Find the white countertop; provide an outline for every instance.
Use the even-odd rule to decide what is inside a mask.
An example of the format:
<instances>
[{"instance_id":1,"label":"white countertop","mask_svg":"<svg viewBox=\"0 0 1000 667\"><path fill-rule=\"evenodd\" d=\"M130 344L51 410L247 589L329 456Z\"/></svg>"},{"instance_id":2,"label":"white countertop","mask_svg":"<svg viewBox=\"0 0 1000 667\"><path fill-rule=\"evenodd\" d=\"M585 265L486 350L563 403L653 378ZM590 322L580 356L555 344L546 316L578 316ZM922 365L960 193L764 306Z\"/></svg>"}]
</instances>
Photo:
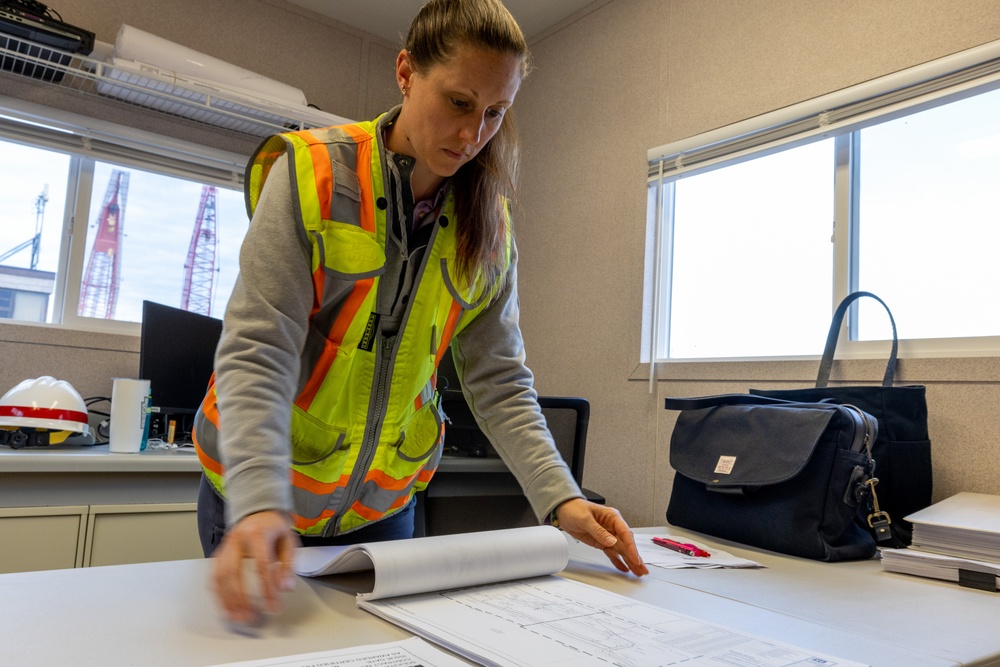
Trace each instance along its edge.
<instances>
[{"instance_id":1,"label":"white countertop","mask_svg":"<svg viewBox=\"0 0 1000 667\"><path fill-rule=\"evenodd\" d=\"M134 454L110 453L106 444L91 446L55 446L14 449L0 445L0 472L98 472L125 471L129 472L146 471L197 471L201 469L194 448L189 446L168 450L147 450ZM441 458L438 471L457 472L510 473L502 460L496 458L450 457Z\"/></svg>"},{"instance_id":2,"label":"white countertop","mask_svg":"<svg viewBox=\"0 0 1000 667\"><path fill-rule=\"evenodd\" d=\"M133 454L110 453L106 444L91 446L54 446L14 449L0 446L0 473L17 472L47 473L60 472L196 472L201 469L194 447L182 447L169 450L155 450L149 449Z\"/></svg>"},{"instance_id":3,"label":"white countertop","mask_svg":"<svg viewBox=\"0 0 1000 667\"><path fill-rule=\"evenodd\" d=\"M107 444L90 446L76 446L62 445L14 449L0 445L0 472L43 472L184 471L197 471L201 469L194 447L189 446L181 447L170 450L146 450L133 454L110 453ZM439 471L489 473L509 473L509 468L498 458L452 457L444 456L439 465Z\"/></svg>"}]
</instances>

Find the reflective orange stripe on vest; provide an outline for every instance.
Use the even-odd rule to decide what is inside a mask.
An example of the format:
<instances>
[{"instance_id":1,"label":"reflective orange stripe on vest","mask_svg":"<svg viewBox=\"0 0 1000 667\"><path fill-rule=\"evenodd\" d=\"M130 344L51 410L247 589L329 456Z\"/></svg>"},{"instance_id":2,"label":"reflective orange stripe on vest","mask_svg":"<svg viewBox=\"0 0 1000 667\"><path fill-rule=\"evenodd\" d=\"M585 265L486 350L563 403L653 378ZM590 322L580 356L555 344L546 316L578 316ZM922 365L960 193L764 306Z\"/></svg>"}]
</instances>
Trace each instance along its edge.
<instances>
[{"instance_id":1,"label":"reflective orange stripe on vest","mask_svg":"<svg viewBox=\"0 0 1000 667\"><path fill-rule=\"evenodd\" d=\"M329 338L324 343L324 350L300 395L296 399L295 403L304 410L309 409L329 371L332 366L344 337L345 332L356 316L361 306L367 297L374 283L374 279L366 279L357 282L354 287L335 323Z\"/></svg>"},{"instance_id":2,"label":"reflective orange stripe on vest","mask_svg":"<svg viewBox=\"0 0 1000 667\"><path fill-rule=\"evenodd\" d=\"M359 126L346 126L342 129L352 137L357 145L357 152L356 171L359 181L361 204L361 228L373 234L376 230L374 210L372 172L371 174L372 155L371 151L372 137Z\"/></svg>"},{"instance_id":3,"label":"reflective orange stripe on vest","mask_svg":"<svg viewBox=\"0 0 1000 667\"><path fill-rule=\"evenodd\" d=\"M216 438L219 424L219 414L217 404L217 394L215 390L215 372L210 377L208 390L201 404L198 416L209 422L210 426L214 427L214 432L208 436ZM221 462L210 456L200 444L198 434L200 430L197 426L197 419L195 424L192 428L192 438L199 461L207 475L218 477L220 485L223 472L223 467Z\"/></svg>"}]
</instances>

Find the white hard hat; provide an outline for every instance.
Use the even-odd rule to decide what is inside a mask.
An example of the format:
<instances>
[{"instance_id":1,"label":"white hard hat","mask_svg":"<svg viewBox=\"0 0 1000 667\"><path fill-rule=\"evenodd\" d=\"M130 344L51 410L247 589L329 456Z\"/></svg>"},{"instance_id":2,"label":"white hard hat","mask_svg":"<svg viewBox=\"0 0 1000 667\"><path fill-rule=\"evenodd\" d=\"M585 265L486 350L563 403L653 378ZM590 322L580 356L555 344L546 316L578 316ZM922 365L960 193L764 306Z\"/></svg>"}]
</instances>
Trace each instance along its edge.
<instances>
[{"instance_id":1,"label":"white hard hat","mask_svg":"<svg viewBox=\"0 0 1000 667\"><path fill-rule=\"evenodd\" d=\"M29 428L80 433L86 436L89 432L88 412L84 401L78 392L67 381L61 381L49 376L44 376L37 378L23 381L5 394L0 400L0 428L9 430Z\"/></svg>"}]
</instances>

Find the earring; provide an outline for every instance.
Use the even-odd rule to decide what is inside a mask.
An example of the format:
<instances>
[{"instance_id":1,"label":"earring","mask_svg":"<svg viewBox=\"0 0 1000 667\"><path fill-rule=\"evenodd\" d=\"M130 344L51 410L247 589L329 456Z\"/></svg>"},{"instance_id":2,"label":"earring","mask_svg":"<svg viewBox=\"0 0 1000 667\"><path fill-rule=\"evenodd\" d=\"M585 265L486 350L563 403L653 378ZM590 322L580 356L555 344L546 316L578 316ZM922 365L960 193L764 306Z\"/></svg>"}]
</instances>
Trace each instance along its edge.
<instances>
[{"instance_id":1,"label":"earring","mask_svg":"<svg viewBox=\"0 0 1000 667\"><path fill-rule=\"evenodd\" d=\"M407 91L405 86L401 86L400 89L403 95L405 96Z\"/></svg>"}]
</instances>

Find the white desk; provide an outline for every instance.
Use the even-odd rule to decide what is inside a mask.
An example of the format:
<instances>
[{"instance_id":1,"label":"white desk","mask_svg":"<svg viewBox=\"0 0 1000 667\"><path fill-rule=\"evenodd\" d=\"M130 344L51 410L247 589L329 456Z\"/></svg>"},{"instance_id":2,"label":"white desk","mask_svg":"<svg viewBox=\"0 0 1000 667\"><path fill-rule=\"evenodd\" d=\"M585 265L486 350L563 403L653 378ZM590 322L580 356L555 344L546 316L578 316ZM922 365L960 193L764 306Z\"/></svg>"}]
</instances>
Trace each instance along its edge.
<instances>
[{"instance_id":1,"label":"white desk","mask_svg":"<svg viewBox=\"0 0 1000 667\"><path fill-rule=\"evenodd\" d=\"M686 613L754 633L773 637L835 655L877 665L1000 665L1000 594L964 588L952 583L885 572L877 560L836 563L825 563L774 554L672 527L659 529L645 528L636 530L636 535L667 532L673 535L685 536L765 565L766 569L744 570L673 570L651 567L651 576L659 581L709 594L716 600L728 599L781 615L790 628L802 623L809 625L802 633L778 634L760 625L756 615L738 611L734 619L717 615L714 601L703 601ZM577 562L593 559L593 555L575 547L571 552ZM922 657L893 657L896 650L907 651ZM815 644L799 639L807 634L815 636ZM636 595L640 599L657 604L654 598Z\"/></svg>"},{"instance_id":2,"label":"white desk","mask_svg":"<svg viewBox=\"0 0 1000 667\"><path fill-rule=\"evenodd\" d=\"M0 575L0 606L4 611L3 630L0 634L0 663L27 667L58 664L85 665L201 666L397 640L408 634L356 608L353 594L370 586L369 574L301 580L287 599L287 610L252 638L233 634L224 627L205 588L210 562L200 560ZM885 573L876 562L826 564L772 555L725 544L725 549L769 566L762 570L654 570L651 576L641 580L617 574L598 552L574 544L572 563L563 575L675 611L830 654L882 667L964 665L1000 665L1000 595L961 588L955 585Z\"/></svg>"}]
</instances>

